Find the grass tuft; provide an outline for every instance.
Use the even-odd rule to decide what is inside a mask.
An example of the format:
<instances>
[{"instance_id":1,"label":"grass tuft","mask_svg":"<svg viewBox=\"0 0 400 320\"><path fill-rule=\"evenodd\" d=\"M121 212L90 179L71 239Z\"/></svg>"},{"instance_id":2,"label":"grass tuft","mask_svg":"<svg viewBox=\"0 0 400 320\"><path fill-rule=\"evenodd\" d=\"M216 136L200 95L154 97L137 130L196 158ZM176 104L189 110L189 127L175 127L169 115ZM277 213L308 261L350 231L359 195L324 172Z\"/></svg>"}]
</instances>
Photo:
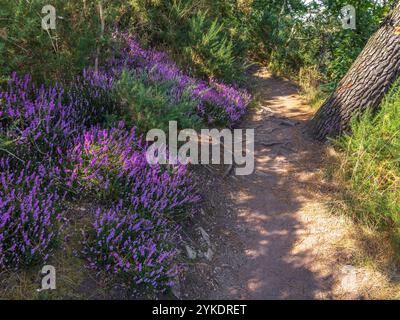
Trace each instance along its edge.
<instances>
[{"instance_id":1,"label":"grass tuft","mask_svg":"<svg viewBox=\"0 0 400 320\"><path fill-rule=\"evenodd\" d=\"M341 200L344 204L346 212L353 217L376 230L390 230L397 248L400 243L400 116L400 81L398 81L384 100L379 111L375 114L370 110L352 122L352 135L346 135L334 141L334 145L341 151L340 159L332 172L333 178L338 179Z\"/></svg>"}]
</instances>

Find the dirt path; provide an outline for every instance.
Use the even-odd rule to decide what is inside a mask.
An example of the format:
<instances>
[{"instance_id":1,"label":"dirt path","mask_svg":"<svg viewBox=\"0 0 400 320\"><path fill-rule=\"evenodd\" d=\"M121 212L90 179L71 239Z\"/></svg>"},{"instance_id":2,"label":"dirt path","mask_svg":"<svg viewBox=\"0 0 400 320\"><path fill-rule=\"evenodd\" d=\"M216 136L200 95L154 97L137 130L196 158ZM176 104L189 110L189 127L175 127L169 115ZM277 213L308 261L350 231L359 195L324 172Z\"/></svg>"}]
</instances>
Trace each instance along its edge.
<instances>
[{"instance_id":1,"label":"dirt path","mask_svg":"<svg viewBox=\"0 0 400 320\"><path fill-rule=\"evenodd\" d=\"M341 250L342 243L348 240L348 223L344 218L330 215L325 205L328 199L324 192L329 192L329 186L324 183L321 172L324 146L305 139L301 133L304 124L314 112L302 102L296 85L286 80L272 77L264 68L252 75L252 86L260 96L261 106L252 112L248 119L241 124L240 128L255 128L255 149L256 171L249 176L223 178L221 173L215 173L204 186L206 207L197 226L198 238L187 245L198 253L189 269L182 291L184 298L229 299L301 299L364 298L376 281L371 282L369 273L348 264L345 251ZM208 234L201 236L199 225ZM208 238L210 238L209 251L206 255ZM269 146L270 142L284 142Z\"/></svg>"}]
</instances>

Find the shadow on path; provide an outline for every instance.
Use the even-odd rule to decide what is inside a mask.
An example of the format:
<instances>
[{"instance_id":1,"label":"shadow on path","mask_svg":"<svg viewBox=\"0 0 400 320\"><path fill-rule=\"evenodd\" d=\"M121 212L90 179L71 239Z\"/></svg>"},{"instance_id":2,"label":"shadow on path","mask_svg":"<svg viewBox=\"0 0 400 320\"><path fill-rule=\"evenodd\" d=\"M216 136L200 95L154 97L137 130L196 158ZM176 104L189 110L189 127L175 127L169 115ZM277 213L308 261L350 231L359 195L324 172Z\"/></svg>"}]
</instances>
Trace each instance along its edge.
<instances>
[{"instance_id":1,"label":"shadow on path","mask_svg":"<svg viewBox=\"0 0 400 320\"><path fill-rule=\"evenodd\" d=\"M209 182L203 186L206 200L206 216L202 219L209 221L207 229L215 246L215 254L211 262L195 263L186 283L186 298L225 299L296 299L332 298L337 270L330 246L341 236L336 221L327 215L321 202L323 186L320 174L323 145L305 139L301 133L305 123L312 116L312 110L302 102L298 87L288 80L272 77L265 69L255 70L249 81L252 90L258 93L259 106L240 124L240 128L255 128L255 172L248 176L231 176L224 178L217 174Z\"/></svg>"}]
</instances>

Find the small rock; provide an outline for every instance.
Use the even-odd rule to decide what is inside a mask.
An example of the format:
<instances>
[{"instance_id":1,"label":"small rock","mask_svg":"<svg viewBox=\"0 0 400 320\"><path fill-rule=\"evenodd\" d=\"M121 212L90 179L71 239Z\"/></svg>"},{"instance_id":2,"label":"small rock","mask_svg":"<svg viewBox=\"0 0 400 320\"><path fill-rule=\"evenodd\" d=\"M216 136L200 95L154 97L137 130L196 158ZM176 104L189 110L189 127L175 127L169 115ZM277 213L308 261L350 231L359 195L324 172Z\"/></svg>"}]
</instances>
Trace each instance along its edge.
<instances>
[{"instance_id":1,"label":"small rock","mask_svg":"<svg viewBox=\"0 0 400 320\"><path fill-rule=\"evenodd\" d=\"M211 243L210 238L208 234L202 227L198 227L198 229L200 232L204 240L207 244L209 246L211 246Z\"/></svg>"},{"instance_id":2,"label":"small rock","mask_svg":"<svg viewBox=\"0 0 400 320\"><path fill-rule=\"evenodd\" d=\"M187 253L188 258L191 259L191 260L196 259L197 255L196 251L189 246L187 245L185 245L185 246Z\"/></svg>"},{"instance_id":3,"label":"small rock","mask_svg":"<svg viewBox=\"0 0 400 320\"><path fill-rule=\"evenodd\" d=\"M207 252L203 254L205 258L209 261L211 261L213 257L214 253L211 248L208 248Z\"/></svg>"},{"instance_id":4,"label":"small rock","mask_svg":"<svg viewBox=\"0 0 400 320\"><path fill-rule=\"evenodd\" d=\"M274 121L281 125L290 126L292 127L297 125L298 124L300 123L297 121L293 121L286 119L274 117Z\"/></svg>"},{"instance_id":5,"label":"small rock","mask_svg":"<svg viewBox=\"0 0 400 320\"><path fill-rule=\"evenodd\" d=\"M271 174L270 174L256 170L255 173L256 175L261 176L267 177L271 177Z\"/></svg>"}]
</instances>

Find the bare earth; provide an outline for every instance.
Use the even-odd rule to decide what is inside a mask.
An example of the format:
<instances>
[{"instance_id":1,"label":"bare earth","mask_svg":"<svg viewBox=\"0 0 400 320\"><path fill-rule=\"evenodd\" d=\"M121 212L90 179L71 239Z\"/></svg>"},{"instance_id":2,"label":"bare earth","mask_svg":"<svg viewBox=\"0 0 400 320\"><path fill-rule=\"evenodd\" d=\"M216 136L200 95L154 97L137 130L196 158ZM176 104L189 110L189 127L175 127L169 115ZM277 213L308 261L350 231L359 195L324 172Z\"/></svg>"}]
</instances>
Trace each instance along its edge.
<instances>
[{"instance_id":1,"label":"bare earth","mask_svg":"<svg viewBox=\"0 0 400 320\"><path fill-rule=\"evenodd\" d=\"M178 297L184 299L336 299L349 299L370 297L388 283L384 274L351 264L353 251L358 249L348 245L352 241L350 237L351 223L344 217L330 214L327 206L330 187L323 179L322 168L326 146L306 139L301 133L305 123L314 113L303 101L295 84L287 80L273 77L264 68L253 73L251 85L254 92L259 94L260 104L240 126L240 128L255 128L255 172L248 176L235 176L233 172L224 178L225 167L212 166L203 172L206 180L203 184L205 203L201 216L195 218L196 224L188 232L188 250L196 253L196 258L192 259L187 269L186 278L175 291Z\"/></svg>"}]
</instances>

